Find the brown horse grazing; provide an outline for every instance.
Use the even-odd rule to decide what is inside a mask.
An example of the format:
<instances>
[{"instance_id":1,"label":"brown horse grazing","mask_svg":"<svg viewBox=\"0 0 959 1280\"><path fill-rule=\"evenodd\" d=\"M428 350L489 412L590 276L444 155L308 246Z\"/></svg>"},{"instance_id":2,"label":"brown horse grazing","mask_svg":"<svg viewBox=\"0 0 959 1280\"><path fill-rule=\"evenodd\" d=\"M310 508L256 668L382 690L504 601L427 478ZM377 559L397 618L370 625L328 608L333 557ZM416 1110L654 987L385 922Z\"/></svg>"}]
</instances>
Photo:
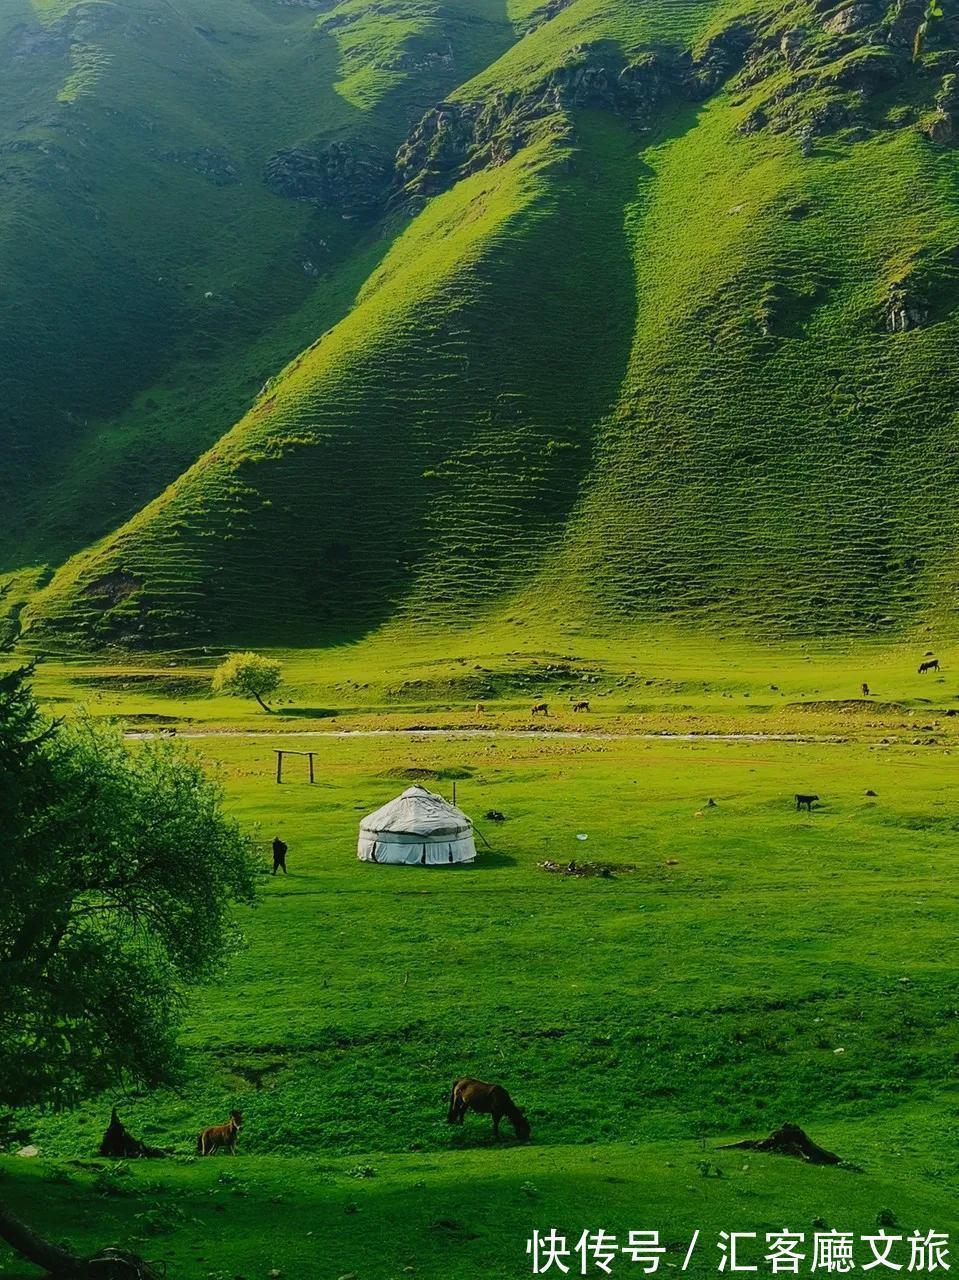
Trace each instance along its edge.
<instances>
[{"instance_id":1,"label":"brown horse grazing","mask_svg":"<svg viewBox=\"0 0 959 1280\"><path fill-rule=\"evenodd\" d=\"M939 659L932 659L930 660L921 662L918 668L918 674L923 674L929 671L934 671L938 672L940 669Z\"/></svg>"},{"instance_id":2,"label":"brown horse grazing","mask_svg":"<svg viewBox=\"0 0 959 1280\"><path fill-rule=\"evenodd\" d=\"M208 1127L199 1134L197 1140L197 1153L202 1156L213 1155L220 1147L226 1147L231 1155L235 1156L238 1134L243 1125L243 1113L234 1109L230 1114L230 1118L228 1122L222 1125Z\"/></svg>"},{"instance_id":3,"label":"brown horse grazing","mask_svg":"<svg viewBox=\"0 0 959 1280\"><path fill-rule=\"evenodd\" d=\"M548 717L548 703L542 702L533 705L531 709L531 717L540 714Z\"/></svg>"},{"instance_id":4,"label":"brown horse grazing","mask_svg":"<svg viewBox=\"0 0 959 1280\"><path fill-rule=\"evenodd\" d=\"M451 1089L447 1121L452 1124L462 1124L466 1110L472 1110L478 1113L491 1115L494 1138L500 1138L499 1125L504 1116L510 1120L519 1141L528 1141L530 1137L530 1125L523 1113L516 1107L507 1091L501 1085L488 1083L472 1078L466 1077L455 1080Z\"/></svg>"},{"instance_id":5,"label":"brown horse grazing","mask_svg":"<svg viewBox=\"0 0 959 1280\"><path fill-rule=\"evenodd\" d=\"M580 712L590 712L590 703L586 700L573 702L572 709L573 713Z\"/></svg>"}]
</instances>

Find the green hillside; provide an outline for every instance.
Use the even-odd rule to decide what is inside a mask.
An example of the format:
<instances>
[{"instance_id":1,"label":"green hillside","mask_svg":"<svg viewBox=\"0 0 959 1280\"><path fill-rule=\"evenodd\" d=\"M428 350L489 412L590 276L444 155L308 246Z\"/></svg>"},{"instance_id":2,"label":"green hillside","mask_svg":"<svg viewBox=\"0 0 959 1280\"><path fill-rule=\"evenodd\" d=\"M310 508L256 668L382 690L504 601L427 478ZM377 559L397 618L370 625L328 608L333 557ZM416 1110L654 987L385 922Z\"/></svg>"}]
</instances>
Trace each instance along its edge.
<instances>
[{"instance_id":1,"label":"green hillside","mask_svg":"<svg viewBox=\"0 0 959 1280\"><path fill-rule=\"evenodd\" d=\"M56 564L132 515L197 457L243 412L267 377L342 315L385 246L386 229L333 200L298 201L266 177L272 161L290 151L322 156L333 142L353 152L390 157L410 125L435 99L509 45L515 28L490 0L382 6L386 16L373 27L362 6L340 5L334 25L318 0L185 0L173 7L159 0L8 0L0 12L0 254L4 312L0 335L0 386L6 411L0 429L6 465L0 475L0 572L38 563Z\"/></svg>"},{"instance_id":2,"label":"green hillside","mask_svg":"<svg viewBox=\"0 0 959 1280\"><path fill-rule=\"evenodd\" d=\"M263 0L245 20L270 29L273 60L214 47L245 107L230 124L252 169L266 157L266 182L248 184L222 243L207 206L191 203L214 305L208 323L167 313L135 289L159 333L131 377L170 381L161 424L127 407L105 433L94 422L69 449L41 428L44 514L8 568L58 560L116 522L57 509L83 466L86 504L153 502L65 564L22 614L28 637L40 644L327 643L392 622L420 629L491 617L545 625L575 617L600 630L662 617L779 632L954 630L956 481L955 420L959 230L955 6L938 18L914 0L874 3L577 0L522 13L483 7L343 3L326 12L283 7L287 35L276 40L277 13ZM236 320L219 293L236 272L272 287ZM332 223L338 235L319 280L302 273L303 237L325 238ZM273 354L273 376L238 425L221 435ZM346 151L299 144L320 122ZM188 214L159 200L172 237ZM278 372L309 324L312 345ZM206 202L231 191L202 180ZM176 480L173 464L203 454ZM46 355L66 342L45 331Z\"/></svg>"}]
</instances>

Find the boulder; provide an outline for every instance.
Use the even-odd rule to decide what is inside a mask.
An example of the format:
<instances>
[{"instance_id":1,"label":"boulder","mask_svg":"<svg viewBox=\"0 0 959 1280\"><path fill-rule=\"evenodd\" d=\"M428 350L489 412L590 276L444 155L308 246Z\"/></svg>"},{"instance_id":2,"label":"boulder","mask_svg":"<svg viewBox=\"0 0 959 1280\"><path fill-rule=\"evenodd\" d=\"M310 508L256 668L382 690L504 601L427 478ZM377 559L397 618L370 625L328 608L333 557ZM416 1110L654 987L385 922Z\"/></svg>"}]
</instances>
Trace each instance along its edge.
<instances>
[{"instance_id":1,"label":"boulder","mask_svg":"<svg viewBox=\"0 0 959 1280\"><path fill-rule=\"evenodd\" d=\"M876 11L873 5L866 3L855 3L843 8L826 19L823 24L825 30L831 34L838 35L845 35L862 29L877 19Z\"/></svg>"},{"instance_id":2,"label":"boulder","mask_svg":"<svg viewBox=\"0 0 959 1280\"><path fill-rule=\"evenodd\" d=\"M793 65L800 50L805 42L806 34L802 28L793 28L783 34L780 41L780 52L788 65Z\"/></svg>"},{"instance_id":3,"label":"boulder","mask_svg":"<svg viewBox=\"0 0 959 1280\"><path fill-rule=\"evenodd\" d=\"M901 279L892 283L889 287L883 308L883 316L886 329L891 333L900 333L922 327L928 321L929 309L925 301L911 290L907 280Z\"/></svg>"},{"instance_id":4,"label":"boulder","mask_svg":"<svg viewBox=\"0 0 959 1280\"><path fill-rule=\"evenodd\" d=\"M959 77L955 74L948 74L943 77L940 88L935 99L936 113L925 126L925 131L930 140L939 145L954 145L959 139Z\"/></svg>"}]
</instances>

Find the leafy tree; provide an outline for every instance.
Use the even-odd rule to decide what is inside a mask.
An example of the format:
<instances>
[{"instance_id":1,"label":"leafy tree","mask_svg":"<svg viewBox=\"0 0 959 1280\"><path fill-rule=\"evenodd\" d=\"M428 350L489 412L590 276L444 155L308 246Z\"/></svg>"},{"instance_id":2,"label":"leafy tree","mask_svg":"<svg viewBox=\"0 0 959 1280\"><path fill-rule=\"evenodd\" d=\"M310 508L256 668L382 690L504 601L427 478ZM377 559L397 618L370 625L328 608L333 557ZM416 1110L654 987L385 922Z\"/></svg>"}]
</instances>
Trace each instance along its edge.
<instances>
[{"instance_id":1,"label":"leafy tree","mask_svg":"<svg viewBox=\"0 0 959 1280\"><path fill-rule=\"evenodd\" d=\"M279 687L282 677L282 667L279 662L252 652L230 654L217 669L213 678L213 691L254 698L266 712L272 710L263 699Z\"/></svg>"},{"instance_id":2,"label":"leafy tree","mask_svg":"<svg viewBox=\"0 0 959 1280\"><path fill-rule=\"evenodd\" d=\"M48 721L40 712L29 685L30 667L0 674L0 826L3 878L0 888L0 1103L65 1105L122 1080L148 1085L174 1079L180 1062L175 1033L189 984L211 978L236 940L230 904L253 901L258 867L251 843L223 812L221 791L180 744L155 742L130 752L116 732L84 720L74 725ZM38 1239L0 1204L0 1236L58 1275L87 1275L88 1263ZM99 1264L98 1276L110 1275L110 1265Z\"/></svg>"}]
</instances>

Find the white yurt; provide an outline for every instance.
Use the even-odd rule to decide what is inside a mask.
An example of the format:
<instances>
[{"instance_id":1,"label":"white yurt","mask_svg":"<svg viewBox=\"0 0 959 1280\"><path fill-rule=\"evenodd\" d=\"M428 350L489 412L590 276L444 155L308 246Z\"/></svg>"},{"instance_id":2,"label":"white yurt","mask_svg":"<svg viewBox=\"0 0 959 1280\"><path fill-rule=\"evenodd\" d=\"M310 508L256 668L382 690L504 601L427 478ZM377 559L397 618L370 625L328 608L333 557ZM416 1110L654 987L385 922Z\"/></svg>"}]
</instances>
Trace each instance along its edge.
<instances>
[{"instance_id":1,"label":"white yurt","mask_svg":"<svg viewBox=\"0 0 959 1280\"><path fill-rule=\"evenodd\" d=\"M471 820L445 799L419 786L413 786L361 821L357 856L361 860L383 863L442 865L472 862L476 856Z\"/></svg>"}]
</instances>

